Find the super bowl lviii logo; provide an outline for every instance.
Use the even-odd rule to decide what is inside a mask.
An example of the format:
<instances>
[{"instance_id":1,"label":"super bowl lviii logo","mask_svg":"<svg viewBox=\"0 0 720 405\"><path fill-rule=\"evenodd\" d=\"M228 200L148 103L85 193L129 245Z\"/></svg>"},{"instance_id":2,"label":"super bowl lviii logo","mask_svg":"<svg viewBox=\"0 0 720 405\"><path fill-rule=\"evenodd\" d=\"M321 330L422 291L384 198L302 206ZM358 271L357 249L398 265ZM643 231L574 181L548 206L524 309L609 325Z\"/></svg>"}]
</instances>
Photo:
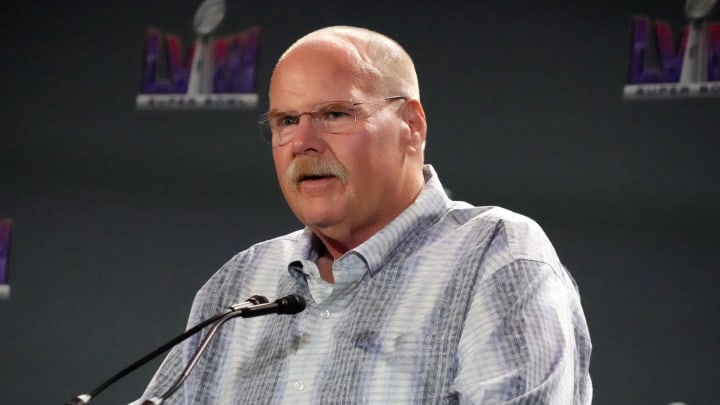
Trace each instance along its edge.
<instances>
[{"instance_id":1,"label":"super bowl lviii logo","mask_svg":"<svg viewBox=\"0 0 720 405\"><path fill-rule=\"evenodd\" d=\"M164 33L155 29L149 29L147 33L144 60L144 69L140 93L136 99L137 107L143 109L155 108L168 109L201 109L228 108L233 109L252 108L257 105L258 97L255 87L256 68L259 28L253 28L237 33L220 37L213 35L225 15L225 0L206 0L201 4L196 13L193 22L196 38L193 44L185 54L179 36Z\"/></svg>"},{"instance_id":2,"label":"super bowl lviii logo","mask_svg":"<svg viewBox=\"0 0 720 405\"><path fill-rule=\"evenodd\" d=\"M10 236L12 225L12 221L9 219L2 219L0 222L0 299L7 299L10 295L10 287L8 279L8 267L10 244Z\"/></svg>"},{"instance_id":3,"label":"super bowl lviii logo","mask_svg":"<svg viewBox=\"0 0 720 405\"><path fill-rule=\"evenodd\" d=\"M720 21L709 21L709 16L718 0L687 0L685 6L686 23L677 46L670 23L660 20L652 21L644 16L636 16L633 21L633 40L628 84L624 86L623 97L629 99L687 98L694 97L720 97ZM656 47L652 47L654 38Z\"/></svg>"}]
</instances>

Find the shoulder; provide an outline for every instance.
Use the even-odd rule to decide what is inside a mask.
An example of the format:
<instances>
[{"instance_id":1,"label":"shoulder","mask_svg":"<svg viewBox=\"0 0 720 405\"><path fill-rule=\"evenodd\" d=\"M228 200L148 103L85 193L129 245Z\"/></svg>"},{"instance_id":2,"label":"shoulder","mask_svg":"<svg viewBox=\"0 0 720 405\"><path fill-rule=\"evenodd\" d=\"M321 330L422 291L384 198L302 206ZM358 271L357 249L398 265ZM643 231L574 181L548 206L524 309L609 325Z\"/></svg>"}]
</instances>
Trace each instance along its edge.
<instances>
[{"instance_id":1,"label":"shoulder","mask_svg":"<svg viewBox=\"0 0 720 405\"><path fill-rule=\"evenodd\" d=\"M460 239L463 247L468 258L474 257L482 278L488 277L496 271L512 264L522 262L533 267L545 267L558 274L563 274L563 268L553 245L543 229L536 221L526 216L501 207L493 206L477 207L461 202L454 202L444 216L444 231L447 238Z\"/></svg>"},{"instance_id":2,"label":"shoulder","mask_svg":"<svg viewBox=\"0 0 720 405\"><path fill-rule=\"evenodd\" d=\"M283 256L291 254L302 237L304 230L298 230L293 232L257 243L238 253L229 260L220 270L220 272L226 269L236 267L245 263L264 259L271 251L277 260L282 260Z\"/></svg>"},{"instance_id":3,"label":"shoulder","mask_svg":"<svg viewBox=\"0 0 720 405\"><path fill-rule=\"evenodd\" d=\"M507 248L510 254L516 259L537 260L544 261L549 258L554 258L556 253L547 235L540 225L534 220L524 215L499 207L494 207L485 213L487 219L497 224L498 235L503 237L507 244Z\"/></svg>"},{"instance_id":4,"label":"shoulder","mask_svg":"<svg viewBox=\"0 0 720 405\"><path fill-rule=\"evenodd\" d=\"M493 206L475 207L465 203L455 203L445 215L453 220L460 228L481 229L492 228L494 232L493 239L501 238L506 242L508 251L519 259L523 258L531 259L535 256L537 247L547 247L551 244L542 227L534 220L526 216L501 207Z\"/></svg>"},{"instance_id":5,"label":"shoulder","mask_svg":"<svg viewBox=\"0 0 720 405\"><path fill-rule=\"evenodd\" d=\"M274 261L282 261L285 256L291 255L302 236L303 231L299 230L257 243L236 254L229 260L211 277L209 281L213 281L213 279L227 277L228 273L232 273L240 271L245 271L248 264L261 264L274 259Z\"/></svg>"}]
</instances>

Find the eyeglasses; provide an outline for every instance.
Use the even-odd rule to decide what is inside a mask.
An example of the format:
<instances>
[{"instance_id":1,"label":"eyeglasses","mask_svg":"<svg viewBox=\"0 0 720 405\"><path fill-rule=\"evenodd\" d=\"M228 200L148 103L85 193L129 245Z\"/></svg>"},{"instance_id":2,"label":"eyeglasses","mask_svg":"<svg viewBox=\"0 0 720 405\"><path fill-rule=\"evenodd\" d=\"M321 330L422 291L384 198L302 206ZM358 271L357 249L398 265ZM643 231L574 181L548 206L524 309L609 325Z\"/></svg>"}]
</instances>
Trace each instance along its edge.
<instances>
[{"instance_id":1,"label":"eyeglasses","mask_svg":"<svg viewBox=\"0 0 720 405\"><path fill-rule=\"evenodd\" d=\"M313 111L297 113L291 112L270 111L260 116L258 123L264 139L274 145L280 146L288 144L294 137L302 115L309 115L314 128L324 133L339 134L353 129L357 122L357 117L367 113L361 106L379 102L390 102L398 100L407 100L406 96L394 96L386 98L362 102L340 101L332 101L319 104L313 107Z\"/></svg>"}]
</instances>

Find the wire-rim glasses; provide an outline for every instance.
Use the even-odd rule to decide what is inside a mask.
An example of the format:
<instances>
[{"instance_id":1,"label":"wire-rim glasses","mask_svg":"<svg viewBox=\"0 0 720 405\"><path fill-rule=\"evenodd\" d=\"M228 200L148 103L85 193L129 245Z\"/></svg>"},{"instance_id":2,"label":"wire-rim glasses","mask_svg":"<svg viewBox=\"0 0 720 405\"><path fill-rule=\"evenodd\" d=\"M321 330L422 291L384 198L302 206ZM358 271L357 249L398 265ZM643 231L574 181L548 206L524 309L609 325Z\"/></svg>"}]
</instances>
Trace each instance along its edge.
<instances>
[{"instance_id":1,"label":"wire-rim glasses","mask_svg":"<svg viewBox=\"0 0 720 405\"><path fill-rule=\"evenodd\" d=\"M357 123L357 118L367 112L361 106L382 101L389 102L397 100L406 100L407 96L394 96L385 98L361 102L343 101L330 101L314 106L313 111L297 113L293 112L270 111L260 116L258 121L261 133L264 139L273 145L281 146L287 144L293 139L302 116L309 115L314 128L322 133L339 134L353 129Z\"/></svg>"}]
</instances>

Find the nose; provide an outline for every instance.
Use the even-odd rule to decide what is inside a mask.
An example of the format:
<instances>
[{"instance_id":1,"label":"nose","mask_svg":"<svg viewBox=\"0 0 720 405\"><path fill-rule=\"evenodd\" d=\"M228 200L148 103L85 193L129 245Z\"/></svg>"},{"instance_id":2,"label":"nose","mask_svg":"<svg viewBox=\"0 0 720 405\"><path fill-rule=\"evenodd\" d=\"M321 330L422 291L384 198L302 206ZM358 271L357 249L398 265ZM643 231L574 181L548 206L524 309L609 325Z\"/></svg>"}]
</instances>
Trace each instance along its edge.
<instances>
[{"instance_id":1,"label":"nose","mask_svg":"<svg viewBox=\"0 0 720 405\"><path fill-rule=\"evenodd\" d=\"M309 149L313 149L318 150L318 145L320 142L320 134L312 121L312 115L309 113L302 113L298 119L298 121L294 136L292 140L293 150L297 153L302 153Z\"/></svg>"},{"instance_id":2,"label":"nose","mask_svg":"<svg viewBox=\"0 0 720 405\"><path fill-rule=\"evenodd\" d=\"M296 131L300 131L303 127L307 127L309 129L314 129L314 125L313 120L312 113L306 112L305 113L301 113L298 118L298 127Z\"/></svg>"}]
</instances>

